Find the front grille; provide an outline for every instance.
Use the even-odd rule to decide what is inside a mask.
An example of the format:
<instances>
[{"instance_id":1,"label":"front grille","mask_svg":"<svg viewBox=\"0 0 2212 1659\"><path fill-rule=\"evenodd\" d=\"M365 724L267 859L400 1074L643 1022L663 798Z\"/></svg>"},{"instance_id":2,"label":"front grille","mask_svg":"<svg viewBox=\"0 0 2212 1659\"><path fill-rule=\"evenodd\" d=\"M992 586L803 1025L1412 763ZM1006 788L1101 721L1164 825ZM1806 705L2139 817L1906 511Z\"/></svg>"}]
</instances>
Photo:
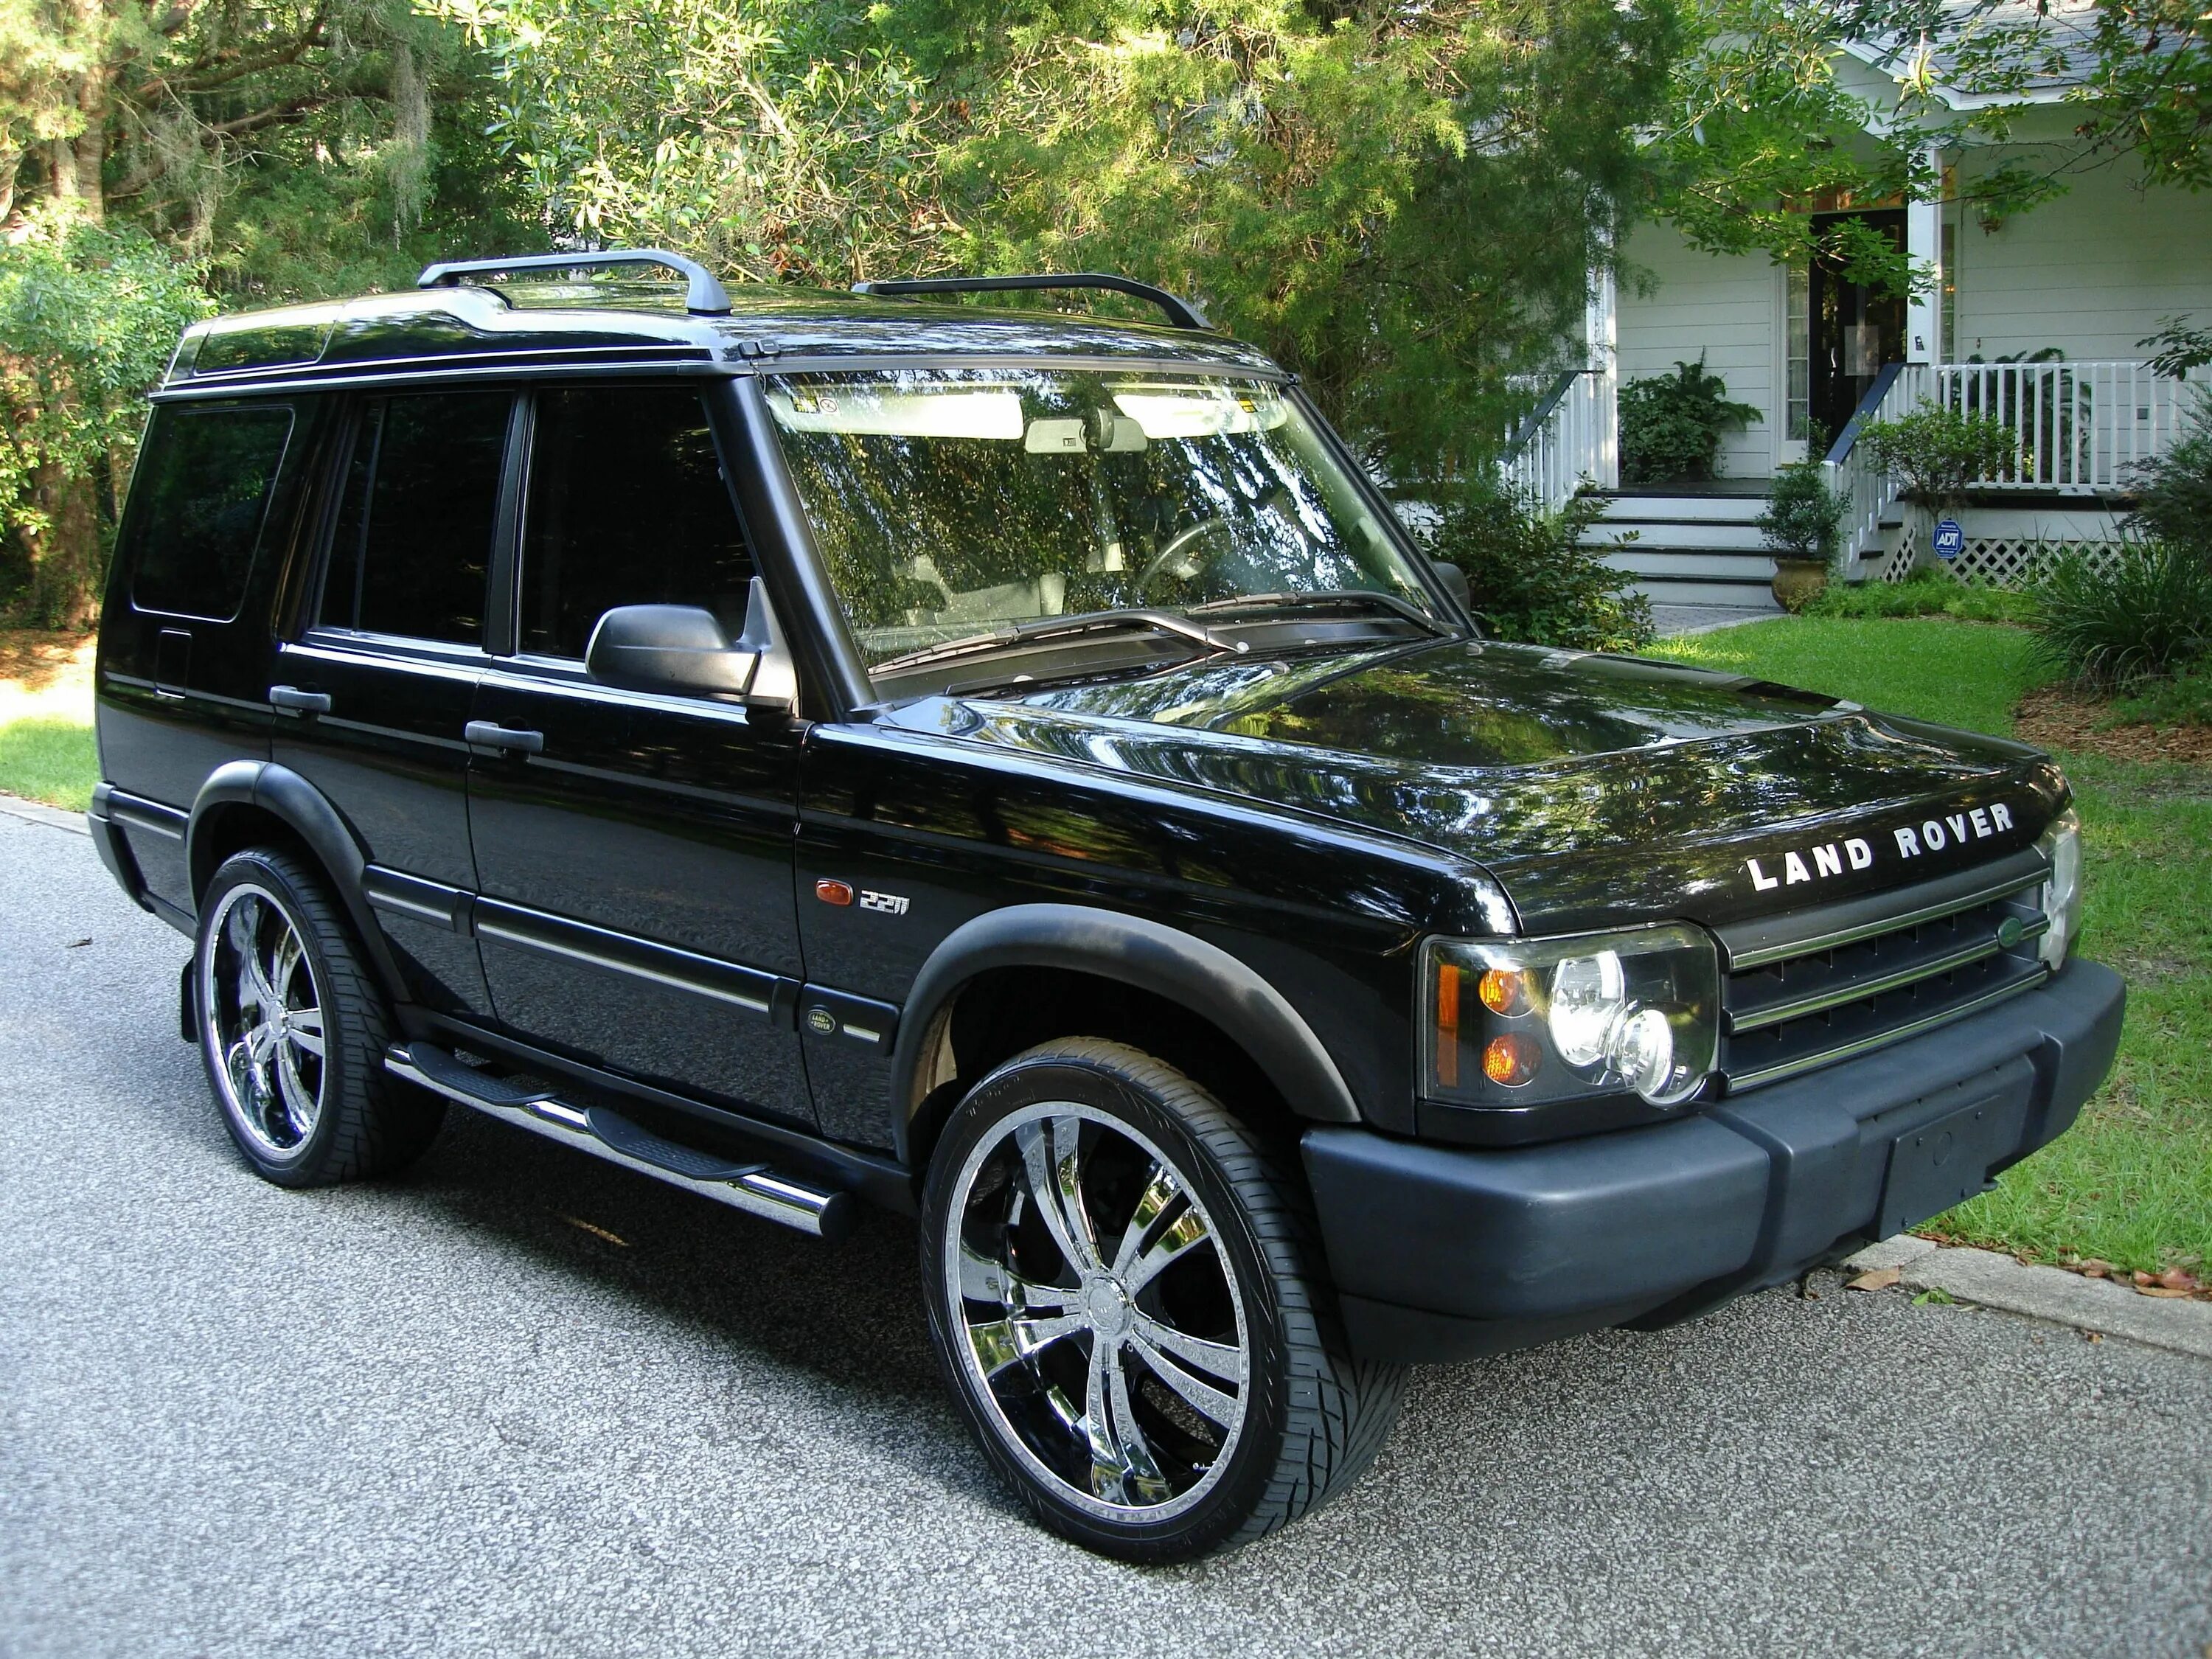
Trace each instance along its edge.
<instances>
[{"instance_id":1,"label":"front grille","mask_svg":"<svg viewBox=\"0 0 2212 1659\"><path fill-rule=\"evenodd\" d=\"M1920 885L1718 930L1727 972L1720 1066L1731 1093L1779 1080L1932 1030L2039 983L2047 975L2036 944L2049 925L2038 903L2047 868L2041 854L2029 848L2002 861Z\"/></svg>"}]
</instances>

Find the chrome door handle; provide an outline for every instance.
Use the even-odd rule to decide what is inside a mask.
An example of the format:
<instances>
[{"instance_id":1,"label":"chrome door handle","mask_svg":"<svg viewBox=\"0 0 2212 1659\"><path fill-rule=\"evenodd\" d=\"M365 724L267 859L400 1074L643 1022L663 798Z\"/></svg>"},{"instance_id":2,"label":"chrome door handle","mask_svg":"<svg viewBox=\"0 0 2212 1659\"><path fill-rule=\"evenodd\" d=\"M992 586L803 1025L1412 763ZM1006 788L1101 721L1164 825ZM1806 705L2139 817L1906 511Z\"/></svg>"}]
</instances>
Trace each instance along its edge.
<instances>
[{"instance_id":1,"label":"chrome door handle","mask_svg":"<svg viewBox=\"0 0 2212 1659\"><path fill-rule=\"evenodd\" d=\"M539 753L544 745L544 733L535 731L505 728L491 721L470 721L465 726L464 735L469 745L505 751Z\"/></svg>"},{"instance_id":2,"label":"chrome door handle","mask_svg":"<svg viewBox=\"0 0 2212 1659\"><path fill-rule=\"evenodd\" d=\"M328 694L302 690L289 685L277 685L269 688L268 699L273 708L304 714L327 714L331 710L333 702Z\"/></svg>"}]
</instances>

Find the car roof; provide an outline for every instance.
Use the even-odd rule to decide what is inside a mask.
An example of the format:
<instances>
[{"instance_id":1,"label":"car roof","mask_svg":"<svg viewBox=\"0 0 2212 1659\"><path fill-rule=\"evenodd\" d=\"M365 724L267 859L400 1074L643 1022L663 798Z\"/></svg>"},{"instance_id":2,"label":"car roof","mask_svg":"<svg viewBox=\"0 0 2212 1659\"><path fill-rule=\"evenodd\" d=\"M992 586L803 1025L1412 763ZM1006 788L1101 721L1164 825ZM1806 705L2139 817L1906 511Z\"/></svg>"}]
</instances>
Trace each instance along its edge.
<instances>
[{"instance_id":1,"label":"car roof","mask_svg":"<svg viewBox=\"0 0 2212 1659\"><path fill-rule=\"evenodd\" d=\"M567 281L454 286L237 313L198 324L185 332L156 400L222 395L240 390L578 371L635 373L641 368L725 375L757 370L854 369L945 358L981 367L1045 359L1103 367L1149 365L1288 378L1260 350L1222 335L1156 325L1082 318L1041 309L884 299L757 284L733 289L727 315L695 315L685 309L681 289L650 281Z\"/></svg>"}]
</instances>

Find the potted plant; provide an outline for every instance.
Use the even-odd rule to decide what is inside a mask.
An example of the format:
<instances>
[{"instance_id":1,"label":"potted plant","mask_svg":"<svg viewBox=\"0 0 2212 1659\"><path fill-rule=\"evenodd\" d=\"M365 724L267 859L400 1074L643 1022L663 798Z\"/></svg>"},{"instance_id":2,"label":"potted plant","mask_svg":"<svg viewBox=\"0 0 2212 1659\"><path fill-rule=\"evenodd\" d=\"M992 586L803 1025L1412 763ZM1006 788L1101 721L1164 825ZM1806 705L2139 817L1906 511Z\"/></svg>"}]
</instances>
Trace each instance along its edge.
<instances>
[{"instance_id":1,"label":"potted plant","mask_svg":"<svg viewBox=\"0 0 2212 1659\"><path fill-rule=\"evenodd\" d=\"M1823 462L1810 459L1778 468L1771 488L1766 509L1756 523L1777 566L1771 587L1778 604L1795 614L1826 587L1838 550L1844 503L1826 482Z\"/></svg>"},{"instance_id":2,"label":"potted plant","mask_svg":"<svg viewBox=\"0 0 2212 1659\"><path fill-rule=\"evenodd\" d=\"M1728 399L1723 377L1706 371L1702 354L1696 363L1677 361L1674 374L1638 379L1622 387L1618 402L1622 476L1629 483L1712 478L1718 445L1723 434L1763 418L1756 406Z\"/></svg>"},{"instance_id":3,"label":"potted plant","mask_svg":"<svg viewBox=\"0 0 2212 1659\"><path fill-rule=\"evenodd\" d=\"M1966 490L1977 480L2001 474L2014 460L2016 440L2010 428L2002 420L1925 402L1910 414L1866 426L1858 441L1881 467L1901 481L1903 497L1920 510L1907 533L1908 569L1922 562L1922 554L1929 551L1928 531L1936 519L1964 507Z\"/></svg>"}]
</instances>

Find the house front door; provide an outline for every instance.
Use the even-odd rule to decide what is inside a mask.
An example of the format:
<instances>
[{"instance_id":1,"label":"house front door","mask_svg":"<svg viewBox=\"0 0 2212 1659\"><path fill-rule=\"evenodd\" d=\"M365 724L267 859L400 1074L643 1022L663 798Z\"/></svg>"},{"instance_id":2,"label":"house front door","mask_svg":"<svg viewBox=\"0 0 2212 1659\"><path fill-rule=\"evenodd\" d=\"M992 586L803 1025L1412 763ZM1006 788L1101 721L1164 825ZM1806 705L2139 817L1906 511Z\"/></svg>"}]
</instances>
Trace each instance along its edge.
<instances>
[{"instance_id":1,"label":"house front door","mask_svg":"<svg viewBox=\"0 0 2212 1659\"><path fill-rule=\"evenodd\" d=\"M1821 447L1835 441L1885 363L1903 361L1906 319L1905 301L1849 280L1834 261L1817 256L1813 262L1809 285L1810 410ZM1818 216L1813 224L1820 236L1839 220L1858 219L1891 237L1901 250L1905 244L1906 216L1902 209Z\"/></svg>"}]
</instances>

